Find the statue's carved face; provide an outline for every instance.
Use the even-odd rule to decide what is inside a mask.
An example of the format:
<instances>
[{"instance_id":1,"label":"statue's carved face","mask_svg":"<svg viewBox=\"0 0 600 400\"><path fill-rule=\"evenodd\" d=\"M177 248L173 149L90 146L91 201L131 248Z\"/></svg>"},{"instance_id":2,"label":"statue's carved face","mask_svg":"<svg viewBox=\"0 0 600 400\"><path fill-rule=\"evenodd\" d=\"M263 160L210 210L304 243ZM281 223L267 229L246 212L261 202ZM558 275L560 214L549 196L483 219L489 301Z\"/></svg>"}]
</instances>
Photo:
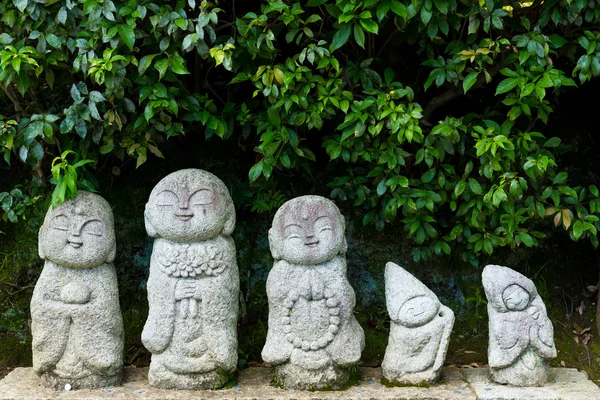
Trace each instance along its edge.
<instances>
[{"instance_id":1,"label":"statue's carved face","mask_svg":"<svg viewBox=\"0 0 600 400\"><path fill-rule=\"evenodd\" d=\"M530 301L530 294L521 286L517 284L511 284L505 288L502 294L502 299L507 309L511 311L521 311L525 309L529 305Z\"/></svg>"},{"instance_id":2,"label":"statue's carved face","mask_svg":"<svg viewBox=\"0 0 600 400\"><path fill-rule=\"evenodd\" d=\"M270 238L276 241L275 245L281 258L291 263L307 265L320 263L330 260L341 252L344 244L344 229L339 212L331 202L325 199L316 202L313 197L312 201L300 201L288 203L283 213L274 224L273 228L277 233Z\"/></svg>"},{"instance_id":3,"label":"statue's carved face","mask_svg":"<svg viewBox=\"0 0 600 400\"><path fill-rule=\"evenodd\" d=\"M421 326L431 321L437 313L439 309L439 302L436 302L435 300L428 296L421 295L421 296L414 297L406 301L401 307L397 319L403 325L409 327L416 327Z\"/></svg>"},{"instance_id":4,"label":"statue's carved face","mask_svg":"<svg viewBox=\"0 0 600 400\"><path fill-rule=\"evenodd\" d=\"M74 200L67 201L57 208L49 210L40 233L40 251L43 257L62 266L79 269L91 268L113 260L115 249L115 240L111 213L107 203L100 197L90 193L81 192Z\"/></svg>"},{"instance_id":5,"label":"statue's carved face","mask_svg":"<svg viewBox=\"0 0 600 400\"><path fill-rule=\"evenodd\" d=\"M168 176L155 187L146 206L146 226L150 235L160 237L179 242L208 240L215 237L221 233L227 220L231 218L233 206L230 199L220 195L215 182L217 178L203 171L197 170L182 170Z\"/></svg>"}]
</instances>

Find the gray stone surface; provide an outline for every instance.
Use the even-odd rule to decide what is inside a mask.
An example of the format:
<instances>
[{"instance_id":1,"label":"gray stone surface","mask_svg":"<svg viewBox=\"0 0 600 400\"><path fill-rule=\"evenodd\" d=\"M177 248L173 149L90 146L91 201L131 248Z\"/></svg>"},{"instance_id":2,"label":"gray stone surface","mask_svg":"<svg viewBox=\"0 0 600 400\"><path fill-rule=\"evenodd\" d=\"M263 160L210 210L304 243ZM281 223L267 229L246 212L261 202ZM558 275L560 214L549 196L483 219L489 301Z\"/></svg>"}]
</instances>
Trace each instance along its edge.
<instances>
[{"instance_id":1,"label":"gray stone surface","mask_svg":"<svg viewBox=\"0 0 600 400\"><path fill-rule=\"evenodd\" d=\"M388 312L391 320L388 344L382 365L383 376L391 382L406 384L432 383L437 380L444 362L454 321L454 314L452 310L440 303L436 295L421 282L403 268L389 261L386 266L385 273L386 300Z\"/></svg>"},{"instance_id":2,"label":"gray stone surface","mask_svg":"<svg viewBox=\"0 0 600 400\"><path fill-rule=\"evenodd\" d=\"M287 388L303 389L332 388L343 386L348 380L350 368L358 362L364 345L364 333L352 313L355 303L355 294L347 279L345 254L347 247L344 235L345 223L343 217L333 202L320 196L303 196L291 200L282 205L275 215L269 236L272 255L275 261L267 281L267 293L269 301L269 323L266 343L262 352L263 360L275 367L275 375L277 382Z\"/></svg>"},{"instance_id":3,"label":"gray stone surface","mask_svg":"<svg viewBox=\"0 0 600 400\"><path fill-rule=\"evenodd\" d=\"M235 226L235 209L229 193L223 182L211 173L197 169L184 169L168 175L155 186L146 205L145 214L146 229L149 235L155 238L150 264L150 273L147 285L149 306L149 315L142 333L142 343L152 354L149 376L150 385L163 388L192 389L217 388L224 385L235 370L237 362L237 330L239 279L234 241L231 236Z\"/></svg>"},{"instance_id":4,"label":"gray stone surface","mask_svg":"<svg viewBox=\"0 0 600 400\"><path fill-rule=\"evenodd\" d=\"M39 256L46 261L35 287L31 302L33 368L45 385L52 387L63 386L68 383L74 388L90 388L119 384L123 366L123 345L124 339L122 317L119 305L117 280L113 264L116 250L113 216L110 206L103 198L95 194L79 191L75 199L65 201L61 206L49 209L39 233Z\"/></svg>"},{"instance_id":5,"label":"gray stone surface","mask_svg":"<svg viewBox=\"0 0 600 400\"><path fill-rule=\"evenodd\" d=\"M548 317L544 303L538 294L534 283L523 275L509 268L495 265L489 265L484 268L482 275L483 284L488 302L489 334L488 360L490 368L491 379L498 383L519 386L542 386L550 379L548 360L556 357L556 349L554 343L552 323Z\"/></svg>"},{"instance_id":6,"label":"gray stone surface","mask_svg":"<svg viewBox=\"0 0 600 400\"><path fill-rule=\"evenodd\" d=\"M483 368L481 369L461 369L465 379L469 384L479 400L596 400L600 399L600 389L592 381L588 380L585 374L574 369L564 368L551 368L549 372L551 381L540 387L517 387L498 384L490 380L490 375L487 369Z\"/></svg>"},{"instance_id":7,"label":"gray stone surface","mask_svg":"<svg viewBox=\"0 0 600 400\"><path fill-rule=\"evenodd\" d=\"M441 382L428 388L410 387L386 387L381 384L381 370L377 368L359 368L361 379L358 385L342 391L300 391L277 388L271 385L271 369L254 367L242 371L235 385L231 388L216 390L185 391L162 389L149 386L146 378L148 370L144 368L133 369L126 366L122 386L92 390L60 391L41 387L30 368L18 368L13 371L0 382L0 400L77 400L120 399L135 400L140 399L153 400L210 399L235 400L270 399L293 400L325 400L344 399L369 400L373 399L390 400L475 400L475 396L462 378L460 371L456 368L444 368L441 375Z\"/></svg>"}]
</instances>

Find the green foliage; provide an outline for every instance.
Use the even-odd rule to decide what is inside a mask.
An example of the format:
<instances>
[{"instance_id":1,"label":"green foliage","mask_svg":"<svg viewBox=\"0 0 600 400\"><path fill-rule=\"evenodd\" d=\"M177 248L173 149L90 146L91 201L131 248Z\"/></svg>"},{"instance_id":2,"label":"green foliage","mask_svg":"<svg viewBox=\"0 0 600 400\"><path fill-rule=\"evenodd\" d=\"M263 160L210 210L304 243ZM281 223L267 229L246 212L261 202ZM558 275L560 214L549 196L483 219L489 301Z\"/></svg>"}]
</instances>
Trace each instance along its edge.
<instances>
[{"instance_id":1,"label":"green foliage","mask_svg":"<svg viewBox=\"0 0 600 400\"><path fill-rule=\"evenodd\" d=\"M278 176L319 171L326 161L331 197L350 204L363 215L363 222L381 230L389 223L401 224L418 247L414 259L452 253L477 266L479 257L499 247L536 246L553 228L565 229L573 240L585 238L598 245L600 198L596 185L573 184L554 153L561 139L543 136L559 95L567 88L586 83L600 74L599 31L600 11L592 0L519 3L496 0L339 0L219 2L128 0L69 0L65 2L2 0L0 4L0 148L5 164L31 172L37 183L2 194L3 219L15 222L29 203L53 189L53 203L74 195L78 187L93 190L97 185L87 163L119 159L124 168L137 168L153 157L163 158L164 143L172 137L202 133L207 141L216 136L231 147L254 148L257 158L246 166L255 191L253 211L272 210L286 199ZM483 98L480 106L458 107L465 94Z\"/></svg>"}]
</instances>

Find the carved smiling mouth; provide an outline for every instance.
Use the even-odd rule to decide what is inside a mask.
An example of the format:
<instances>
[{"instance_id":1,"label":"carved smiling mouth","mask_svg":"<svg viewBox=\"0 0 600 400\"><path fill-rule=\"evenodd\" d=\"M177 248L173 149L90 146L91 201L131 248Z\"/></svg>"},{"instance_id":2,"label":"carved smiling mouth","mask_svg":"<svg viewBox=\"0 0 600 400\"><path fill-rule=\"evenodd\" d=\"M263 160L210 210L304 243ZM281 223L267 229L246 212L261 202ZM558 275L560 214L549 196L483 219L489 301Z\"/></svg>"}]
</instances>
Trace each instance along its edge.
<instances>
[{"instance_id":1,"label":"carved smiling mouth","mask_svg":"<svg viewBox=\"0 0 600 400\"><path fill-rule=\"evenodd\" d=\"M83 244L83 242L76 242L68 241L68 244L73 247L76 248L80 248Z\"/></svg>"},{"instance_id":2,"label":"carved smiling mouth","mask_svg":"<svg viewBox=\"0 0 600 400\"><path fill-rule=\"evenodd\" d=\"M319 243L319 240L316 241L305 243L305 246L310 247L310 248L317 247Z\"/></svg>"},{"instance_id":3,"label":"carved smiling mouth","mask_svg":"<svg viewBox=\"0 0 600 400\"><path fill-rule=\"evenodd\" d=\"M188 221L194 216L193 212L192 214L175 214L176 217L180 220L184 221Z\"/></svg>"}]
</instances>

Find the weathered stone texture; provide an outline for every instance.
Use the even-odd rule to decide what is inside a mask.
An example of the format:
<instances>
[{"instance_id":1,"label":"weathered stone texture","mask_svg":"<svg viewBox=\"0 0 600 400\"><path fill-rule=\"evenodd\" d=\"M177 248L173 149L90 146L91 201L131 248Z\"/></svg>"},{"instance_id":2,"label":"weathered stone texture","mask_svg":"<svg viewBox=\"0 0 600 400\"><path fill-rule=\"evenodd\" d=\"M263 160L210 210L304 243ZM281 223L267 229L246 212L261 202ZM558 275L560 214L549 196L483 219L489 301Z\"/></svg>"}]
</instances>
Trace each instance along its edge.
<instances>
[{"instance_id":1,"label":"weathered stone texture","mask_svg":"<svg viewBox=\"0 0 600 400\"><path fill-rule=\"evenodd\" d=\"M541 386L550 380L548 360L556 357L556 349L554 343L552 323L548 317L545 306L537 291L533 282L521 274L509 268L495 265L487 265L482 274L483 284L488 302L489 336L488 358L492 380L498 383L519 386Z\"/></svg>"},{"instance_id":2,"label":"weathered stone texture","mask_svg":"<svg viewBox=\"0 0 600 400\"><path fill-rule=\"evenodd\" d=\"M320 388L335 388L345 385L350 375L349 369L359 361L364 344L364 333L352 313L355 303L355 294L347 279L345 254L347 247L344 235L344 220L335 204L329 200L318 196L303 196L287 201L276 213L269 235L271 250L275 262L267 280L267 293L269 300L269 326L266 343L262 352L263 360L274 366L277 382L287 388L315 389Z\"/></svg>"},{"instance_id":3,"label":"weathered stone texture","mask_svg":"<svg viewBox=\"0 0 600 400\"><path fill-rule=\"evenodd\" d=\"M45 264L34 290L31 302L33 366L45 385L52 387L63 387L68 383L74 388L92 388L119 384L122 375L124 338L122 317L119 305L117 278L112 263L115 257L116 249L112 210L103 198L95 194L79 191L75 199L65 201L61 206L49 209L39 233L39 253Z\"/></svg>"},{"instance_id":4,"label":"weathered stone texture","mask_svg":"<svg viewBox=\"0 0 600 400\"><path fill-rule=\"evenodd\" d=\"M237 328L239 281L234 242L230 236L235 226L235 210L229 193L223 182L211 173L197 169L186 169L172 173L159 182L153 190L146 206L145 217L147 233L155 239L150 264L150 273L147 285L149 306L149 315L142 333L142 343L152 354L149 376L149 385L164 388L191 389L218 388L225 384L235 370L237 362Z\"/></svg>"},{"instance_id":5,"label":"weathered stone texture","mask_svg":"<svg viewBox=\"0 0 600 400\"><path fill-rule=\"evenodd\" d=\"M391 262L386 265L385 274L386 296L387 306L391 321L388 345L382 365L383 374L385 378L392 382L403 384L416 384L431 383L438 379L440 371L444 362L454 321L454 314L452 310L440 303L436 295L421 282L401 267Z\"/></svg>"}]
</instances>

